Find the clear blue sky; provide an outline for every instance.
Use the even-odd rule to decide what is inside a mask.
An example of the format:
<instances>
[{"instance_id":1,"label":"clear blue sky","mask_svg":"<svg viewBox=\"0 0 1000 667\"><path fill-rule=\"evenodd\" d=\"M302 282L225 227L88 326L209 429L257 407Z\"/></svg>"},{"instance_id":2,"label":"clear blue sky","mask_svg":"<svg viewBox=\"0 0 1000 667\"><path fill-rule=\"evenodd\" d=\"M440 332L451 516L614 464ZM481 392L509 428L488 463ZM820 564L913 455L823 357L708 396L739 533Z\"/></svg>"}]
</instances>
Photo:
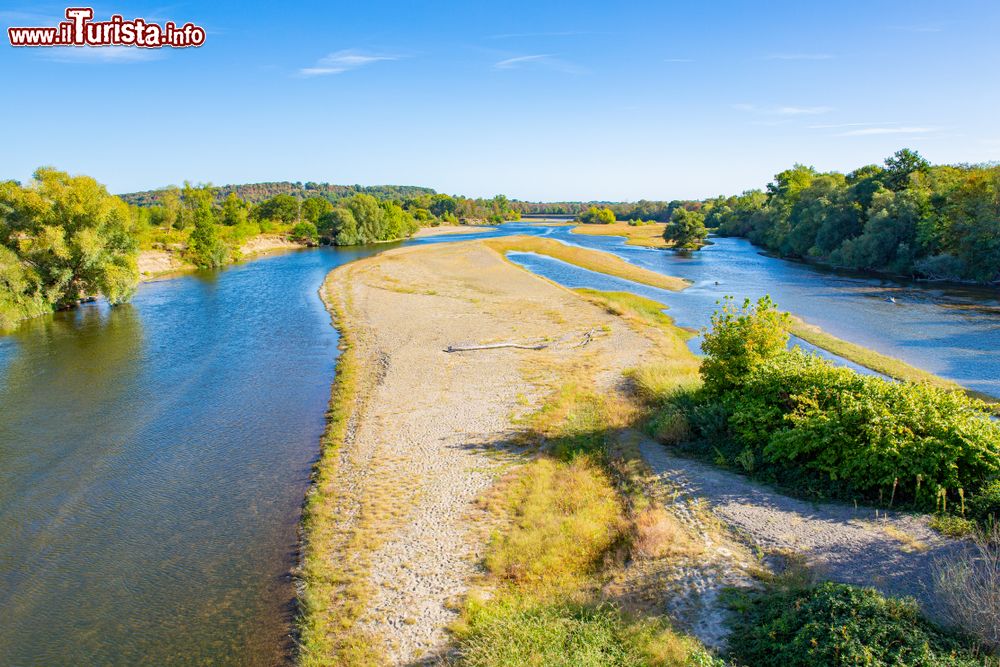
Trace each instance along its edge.
<instances>
[{"instance_id":1,"label":"clear blue sky","mask_svg":"<svg viewBox=\"0 0 1000 667\"><path fill-rule=\"evenodd\" d=\"M159 21L193 22L208 28L207 43L199 49L140 51L14 49L7 44L6 26L55 24L66 5L1 3L3 95L0 105L0 178L25 179L42 164L93 176L117 193L191 180L220 184L276 180L426 185L448 193L550 200L702 197L762 186L777 171L797 161L839 171L880 160L902 146L914 147L935 163L1000 160L1000 1L883 0L848 2L511 2L367 2L214 2L162 5L127 2L94 5L98 20L116 13Z\"/></svg>"}]
</instances>

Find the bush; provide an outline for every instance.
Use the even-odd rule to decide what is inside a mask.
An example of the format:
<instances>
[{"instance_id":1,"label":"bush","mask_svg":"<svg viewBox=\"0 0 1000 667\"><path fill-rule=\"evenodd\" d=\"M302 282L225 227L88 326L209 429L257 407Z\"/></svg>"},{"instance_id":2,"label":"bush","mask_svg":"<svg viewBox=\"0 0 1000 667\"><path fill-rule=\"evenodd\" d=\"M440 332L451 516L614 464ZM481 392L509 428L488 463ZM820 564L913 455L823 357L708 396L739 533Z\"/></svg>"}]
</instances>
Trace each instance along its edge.
<instances>
[{"instance_id":1,"label":"bush","mask_svg":"<svg viewBox=\"0 0 1000 667\"><path fill-rule=\"evenodd\" d=\"M763 667L831 667L853 665L881 666L902 665L923 667L981 665L974 657L967 642L938 628L923 618L912 600L887 599L874 590L833 583L826 583L810 588L785 590L775 589L748 597L748 605L738 616L729 640L732 656L738 663Z\"/></svg>"},{"instance_id":2,"label":"bush","mask_svg":"<svg viewBox=\"0 0 1000 667\"><path fill-rule=\"evenodd\" d=\"M1000 524L1000 478L984 486L969 499L966 506L966 516L984 527Z\"/></svg>"},{"instance_id":3,"label":"bush","mask_svg":"<svg viewBox=\"0 0 1000 667\"><path fill-rule=\"evenodd\" d=\"M304 221L298 223L292 227L289 237L292 241L309 245L317 245L319 236L316 225L308 221Z\"/></svg>"},{"instance_id":4,"label":"bush","mask_svg":"<svg viewBox=\"0 0 1000 667\"><path fill-rule=\"evenodd\" d=\"M779 312L769 297L765 296L752 305L749 299L745 300L741 308L737 308L732 297L726 297L721 303L722 308L713 314L710 328L704 335L702 349L709 356L704 361L700 371L707 389L712 392L723 392L738 386L755 367L783 353L788 345L787 315Z\"/></svg>"},{"instance_id":5,"label":"bush","mask_svg":"<svg viewBox=\"0 0 1000 667\"><path fill-rule=\"evenodd\" d=\"M985 405L960 393L919 384L893 382L860 374L796 349L759 364L739 381L739 386L718 396L709 394L684 410L695 433L703 439L699 447L721 452L730 464L749 450L757 464L757 474L808 495L909 505L921 509L958 509L963 492L976 500L968 502L973 512L997 512L997 492L976 491L1000 472L1000 426L991 421Z\"/></svg>"}]
</instances>

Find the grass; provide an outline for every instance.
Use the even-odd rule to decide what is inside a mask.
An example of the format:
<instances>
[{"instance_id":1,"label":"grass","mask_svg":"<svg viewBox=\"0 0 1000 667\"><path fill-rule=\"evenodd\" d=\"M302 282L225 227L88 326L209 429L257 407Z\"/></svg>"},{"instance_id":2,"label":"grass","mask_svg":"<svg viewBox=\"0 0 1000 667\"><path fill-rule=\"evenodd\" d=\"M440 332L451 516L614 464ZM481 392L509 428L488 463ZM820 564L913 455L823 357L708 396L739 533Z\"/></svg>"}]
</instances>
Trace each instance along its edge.
<instances>
[{"instance_id":1,"label":"grass","mask_svg":"<svg viewBox=\"0 0 1000 667\"><path fill-rule=\"evenodd\" d=\"M356 408L362 361L357 353L352 328L345 326L346 309L330 291L330 277L321 292L340 332L340 348L320 456L313 469L313 483L307 495L303 513L303 556L298 578L300 582L298 629L298 663L306 667L366 665L382 664L382 657L370 638L357 630L355 626L363 610L367 595L364 574L364 555L373 545L373 538L364 514L356 518L354 529L346 535L340 532L344 513L345 493L338 475L340 457Z\"/></svg>"},{"instance_id":2,"label":"grass","mask_svg":"<svg viewBox=\"0 0 1000 667\"><path fill-rule=\"evenodd\" d=\"M604 596L603 586L623 573L631 562L658 559L668 563L674 555L694 553L696 544L676 518L643 491L641 462L636 451L623 444L619 435L643 417L633 399L615 392L597 392L592 381L593 368L584 354L556 375L560 378L542 408L528 418L524 440L540 447L538 456L508 475L485 496L482 503L499 519L499 526L490 539L484 561L487 571L480 593L469 596L453 629L459 664L480 667L527 665L714 665L716 660L694 639L674 631L659 607L654 612L627 612ZM657 303L624 293L604 293L587 290L580 295L614 312L667 347L659 351L665 357L679 349L692 359L683 342L685 333L674 327Z\"/></svg>"},{"instance_id":3,"label":"grass","mask_svg":"<svg viewBox=\"0 0 1000 667\"><path fill-rule=\"evenodd\" d=\"M792 314L790 321L789 332L811 344L865 367L897 380L928 384L948 390L963 391L968 395L995 405L1000 405L1000 399L972 390L967 389L956 383L910 365L902 361L856 344L840 339L825 332L818 327L808 324Z\"/></svg>"},{"instance_id":4,"label":"grass","mask_svg":"<svg viewBox=\"0 0 1000 667\"><path fill-rule=\"evenodd\" d=\"M572 229L572 233L586 235L623 236L627 238L626 245L660 248L667 248L668 246L663 238L665 223L654 223L639 225L630 225L626 222L617 222L612 224L602 225L578 225Z\"/></svg>"},{"instance_id":5,"label":"grass","mask_svg":"<svg viewBox=\"0 0 1000 667\"><path fill-rule=\"evenodd\" d=\"M650 286L679 292L687 287L688 283L682 279L666 275L636 266L608 253L568 245L548 238L524 236L511 236L491 239L484 239L480 242L502 254L509 252L531 252L551 257L591 271L602 273Z\"/></svg>"}]
</instances>

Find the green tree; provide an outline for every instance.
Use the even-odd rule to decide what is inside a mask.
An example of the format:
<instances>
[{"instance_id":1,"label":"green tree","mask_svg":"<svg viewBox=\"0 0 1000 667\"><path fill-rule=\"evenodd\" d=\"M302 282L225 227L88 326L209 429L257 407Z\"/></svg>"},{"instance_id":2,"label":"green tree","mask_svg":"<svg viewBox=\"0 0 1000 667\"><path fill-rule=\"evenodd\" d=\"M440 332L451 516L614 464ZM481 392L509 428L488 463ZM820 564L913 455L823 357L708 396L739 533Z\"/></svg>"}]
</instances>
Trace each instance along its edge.
<instances>
[{"instance_id":1,"label":"green tree","mask_svg":"<svg viewBox=\"0 0 1000 667\"><path fill-rule=\"evenodd\" d=\"M212 213L209 203L202 201L194 213L194 228L190 234L188 251L191 261L200 268L217 268L226 264L230 257L230 251L228 245L220 238L218 226L214 222Z\"/></svg>"},{"instance_id":2,"label":"green tree","mask_svg":"<svg viewBox=\"0 0 1000 667\"><path fill-rule=\"evenodd\" d=\"M322 216L332 211L334 207L332 203L324 197L311 197L302 202L301 212L302 218L310 223L317 224Z\"/></svg>"},{"instance_id":3,"label":"green tree","mask_svg":"<svg viewBox=\"0 0 1000 667\"><path fill-rule=\"evenodd\" d=\"M138 243L132 228L132 219L127 205L90 177L69 175L51 168L39 168L27 188L12 181L0 184L0 245L11 251L4 254L6 290L20 290L19 294L6 297L6 301L17 303L33 312L38 303L59 306L71 305L85 296L102 294L113 304L129 300L138 282L137 256ZM14 268L11 253L15 255L20 268Z\"/></svg>"},{"instance_id":4,"label":"green tree","mask_svg":"<svg viewBox=\"0 0 1000 667\"><path fill-rule=\"evenodd\" d=\"M709 234L704 223L704 216L701 212L688 210L684 208L676 208L673 213L663 232L663 237L666 242L672 243L675 248L688 249L699 249Z\"/></svg>"},{"instance_id":5,"label":"green tree","mask_svg":"<svg viewBox=\"0 0 1000 667\"><path fill-rule=\"evenodd\" d=\"M299 222L291 229L290 236L290 240L308 245L317 245L319 238L317 227L312 222L306 221Z\"/></svg>"},{"instance_id":6,"label":"green tree","mask_svg":"<svg viewBox=\"0 0 1000 667\"><path fill-rule=\"evenodd\" d=\"M705 382L705 387L711 392L723 392L739 385L753 369L780 355L786 350L789 338L787 314L779 312L769 296L762 297L754 304L747 298L740 308L736 306L733 297L727 296L721 303L721 309L712 314L710 327L704 334L702 349L707 355L700 368L700 373Z\"/></svg>"},{"instance_id":7,"label":"green tree","mask_svg":"<svg viewBox=\"0 0 1000 667\"><path fill-rule=\"evenodd\" d=\"M615 214L609 207L599 208L591 205L585 212L580 215L580 221L586 224L613 224L616 220Z\"/></svg>"},{"instance_id":8,"label":"green tree","mask_svg":"<svg viewBox=\"0 0 1000 667\"><path fill-rule=\"evenodd\" d=\"M227 196L223 203L219 221L226 226L236 226L247 222L248 214L247 208L245 204L234 192L230 192Z\"/></svg>"},{"instance_id":9,"label":"green tree","mask_svg":"<svg viewBox=\"0 0 1000 667\"><path fill-rule=\"evenodd\" d=\"M299 215L299 201L296 197L286 194L279 194L271 198L260 203L255 210L255 217L259 220L270 220L285 223L289 223L298 219Z\"/></svg>"},{"instance_id":10,"label":"green tree","mask_svg":"<svg viewBox=\"0 0 1000 667\"><path fill-rule=\"evenodd\" d=\"M318 229L320 235L334 245L343 246L357 245L362 243L359 233L357 222L349 209L342 207L338 207L321 217Z\"/></svg>"}]
</instances>

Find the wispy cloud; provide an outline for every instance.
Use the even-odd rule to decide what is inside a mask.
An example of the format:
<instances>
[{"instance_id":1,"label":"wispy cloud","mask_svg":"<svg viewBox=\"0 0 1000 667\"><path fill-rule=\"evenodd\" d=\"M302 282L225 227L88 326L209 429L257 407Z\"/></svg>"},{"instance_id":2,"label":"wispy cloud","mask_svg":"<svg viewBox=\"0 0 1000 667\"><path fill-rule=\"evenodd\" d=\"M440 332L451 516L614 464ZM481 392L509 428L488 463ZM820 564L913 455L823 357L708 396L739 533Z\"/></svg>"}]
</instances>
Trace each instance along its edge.
<instances>
[{"instance_id":1,"label":"wispy cloud","mask_svg":"<svg viewBox=\"0 0 1000 667\"><path fill-rule=\"evenodd\" d=\"M312 67L301 68L298 72L299 76L310 77L338 74L364 67L377 62L398 60L400 56L392 55L367 53L351 49L334 52L322 58Z\"/></svg>"},{"instance_id":2,"label":"wispy cloud","mask_svg":"<svg viewBox=\"0 0 1000 667\"><path fill-rule=\"evenodd\" d=\"M670 63L688 63L695 62L693 59L687 58L668 58L663 61Z\"/></svg>"},{"instance_id":3,"label":"wispy cloud","mask_svg":"<svg viewBox=\"0 0 1000 667\"><path fill-rule=\"evenodd\" d=\"M766 56L765 60L803 61L813 61L830 60L835 58L834 54L824 53L774 53Z\"/></svg>"},{"instance_id":4,"label":"wispy cloud","mask_svg":"<svg viewBox=\"0 0 1000 667\"><path fill-rule=\"evenodd\" d=\"M841 123L819 124L809 125L807 129L832 129L854 127L866 127L888 125L895 124L891 122L852 122L850 123Z\"/></svg>"},{"instance_id":5,"label":"wispy cloud","mask_svg":"<svg viewBox=\"0 0 1000 667\"><path fill-rule=\"evenodd\" d=\"M48 47L39 51L40 57L54 62L90 64L129 64L153 61L164 58L166 54L165 49L149 49L121 46L88 47L90 46L76 47Z\"/></svg>"},{"instance_id":6,"label":"wispy cloud","mask_svg":"<svg viewBox=\"0 0 1000 667\"><path fill-rule=\"evenodd\" d=\"M828 106L799 106L789 105L770 107L760 107L754 104L742 103L731 105L734 109L751 113L766 115L789 116L813 115L826 114L834 109Z\"/></svg>"},{"instance_id":7,"label":"wispy cloud","mask_svg":"<svg viewBox=\"0 0 1000 667\"><path fill-rule=\"evenodd\" d=\"M837 135L846 137L855 136L871 136L882 135L905 134L924 134L936 131L935 128L928 127L906 126L900 126L898 127L867 127L859 129L846 131Z\"/></svg>"},{"instance_id":8,"label":"wispy cloud","mask_svg":"<svg viewBox=\"0 0 1000 667\"><path fill-rule=\"evenodd\" d=\"M574 64L555 57L551 54L533 54L508 58L495 63L493 67L498 70L508 70L532 67L540 67L552 70L569 73L578 73L583 72L581 68Z\"/></svg>"}]
</instances>

